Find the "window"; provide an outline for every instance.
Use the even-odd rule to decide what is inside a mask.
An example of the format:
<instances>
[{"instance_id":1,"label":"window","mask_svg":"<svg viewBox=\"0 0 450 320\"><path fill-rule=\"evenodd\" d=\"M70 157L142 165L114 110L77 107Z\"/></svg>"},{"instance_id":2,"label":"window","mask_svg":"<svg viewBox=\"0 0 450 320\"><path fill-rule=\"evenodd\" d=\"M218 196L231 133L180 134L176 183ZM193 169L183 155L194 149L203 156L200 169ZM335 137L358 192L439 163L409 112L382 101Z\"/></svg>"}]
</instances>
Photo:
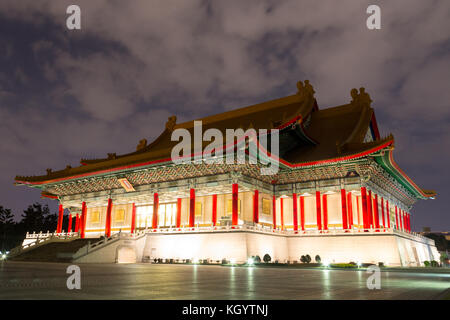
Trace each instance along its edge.
<instances>
[{"instance_id":1,"label":"window","mask_svg":"<svg viewBox=\"0 0 450 320\"><path fill-rule=\"evenodd\" d=\"M116 210L115 211L115 222L124 222L125 218L125 210L123 209L118 209Z\"/></svg>"},{"instance_id":2,"label":"window","mask_svg":"<svg viewBox=\"0 0 450 320\"><path fill-rule=\"evenodd\" d=\"M195 205L195 217L201 217L202 215L202 203L200 202L196 202Z\"/></svg>"},{"instance_id":3,"label":"window","mask_svg":"<svg viewBox=\"0 0 450 320\"><path fill-rule=\"evenodd\" d=\"M158 210L158 226L161 227L168 227L173 226L175 225L176 215L176 203L167 203L163 204L160 204Z\"/></svg>"},{"instance_id":4,"label":"window","mask_svg":"<svg viewBox=\"0 0 450 320\"><path fill-rule=\"evenodd\" d=\"M90 218L90 223L99 223L100 221L100 213L97 209L97 211L91 211Z\"/></svg>"},{"instance_id":5,"label":"window","mask_svg":"<svg viewBox=\"0 0 450 320\"><path fill-rule=\"evenodd\" d=\"M227 209L226 213L228 216L232 215L232 199L228 199L227 202ZM240 215L241 211L241 202L238 198L238 215Z\"/></svg>"},{"instance_id":6,"label":"window","mask_svg":"<svg viewBox=\"0 0 450 320\"><path fill-rule=\"evenodd\" d=\"M262 201L262 214L266 215L270 215L271 211L271 209L272 201L266 198L263 198Z\"/></svg>"}]
</instances>

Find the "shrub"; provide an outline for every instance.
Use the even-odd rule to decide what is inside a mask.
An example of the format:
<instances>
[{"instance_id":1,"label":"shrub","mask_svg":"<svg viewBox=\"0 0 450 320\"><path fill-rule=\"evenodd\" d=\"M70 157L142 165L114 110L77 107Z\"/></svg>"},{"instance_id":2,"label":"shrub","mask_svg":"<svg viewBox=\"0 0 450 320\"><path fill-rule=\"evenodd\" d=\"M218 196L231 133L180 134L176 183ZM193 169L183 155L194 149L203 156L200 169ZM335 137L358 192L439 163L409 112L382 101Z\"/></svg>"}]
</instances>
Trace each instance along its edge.
<instances>
[{"instance_id":1,"label":"shrub","mask_svg":"<svg viewBox=\"0 0 450 320\"><path fill-rule=\"evenodd\" d=\"M261 257L260 259L259 255L256 255L253 259L255 264L256 263L260 263L261 261Z\"/></svg>"},{"instance_id":2,"label":"shrub","mask_svg":"<svg viewBox=\"0 0 450 320\"><path fill-rule=\"evenodd\" d=\"M302 255L300 259L300 260L302 263L306 263L306 259L305 255Z\"/></svg>"},{"instance_id":3,"label":"shrub","mask_svg":"<svg viewBox=\"0 0 450 320\"><path fill-rule=\"evenodd\" d=\"M384 267L384 262L379 262L378 265L380 267Z\"/></svg>"},{"instance_id":4,"label":"shrub","mask_svg":"<svg viewBox=\"0 0 450 320\"><path fill-rule=\"evenodd\" d=\"M271 256L269 254L265 254L263 258L263 260L265 263L269 263L271 260Z\"/></svg>"},{"instance_id":5,"label":"shrub","mask_svg":"<svg viewBox=\"0 0 450 320\"><path fill-rule=\"evenodd\" d=\"M309 254L308 253L305 257L306 259L306 263L308 263L308 265L311 261L311 258Z\"/></svg>"},{"instance_id":6,"label":"shrub","mask_svg":"<svg viewBox=\"0 0 450 320\"><path fill-rule=\"evenodd\" d=\"M227 259L223 258L221 263L223 264L227 264L228 263Z\"/></svg>"},{"instance_id":7,"label":"shrub","mask_svg":"<svg viewBox=\"0 0 450 320\"><path fill-rule=\"evenodd\" d=\"M424 261L424 265L425 267L429 267L430 266L430 262L428 261Z\"/></svg>"},{"instance_id":8,"label":"shrub","mask_svg":"<svg viewBox=\"0 0 450 320\"><path fill-rule=\"evenodd\" d=\"M439 263L437 261L433 260L431 262L431 266L434 267L439 267Z\"/></svg>"},{"instance_id":9,"label":"shrub","mask_svg":"<svg viewBox=\"0 0 450 320\"><path fill-rule=\"evenodd\" d=\"M354 263L333 263L335 264L330 264L331 267L338 268L355 268L356 266L356 264Z\"/></svg>"},{"instance_id":10,"label":"shrub","mask_svg":"<svg viewBox=\"0 0 450 320\"><path fill-rule=\"evenodd\" d=\"M316 255L315 258L315 262L320 264L321 262L321 257L318 255Z\"/></svg>"}]
</instances>

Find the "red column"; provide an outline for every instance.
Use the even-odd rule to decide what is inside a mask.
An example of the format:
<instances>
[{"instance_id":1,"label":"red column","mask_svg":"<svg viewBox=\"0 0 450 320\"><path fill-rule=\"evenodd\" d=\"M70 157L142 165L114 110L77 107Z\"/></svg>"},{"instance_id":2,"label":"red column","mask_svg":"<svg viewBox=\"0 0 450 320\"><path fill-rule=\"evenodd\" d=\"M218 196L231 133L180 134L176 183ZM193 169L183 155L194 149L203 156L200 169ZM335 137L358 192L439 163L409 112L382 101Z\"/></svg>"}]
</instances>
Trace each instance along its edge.
<instances>
[{"instance_id":1,"label":"red column","mask_svg":"<svg viewBox=\"0 0 450 320\"><path fill-rule=\"evenodd\" d=\"M403 212L403 227L406 232L408 229L407 224L406 213L405 211L401 211Z\"/></svg>"},{"instance_id":2,"label":"red column","mask_svg":"<svg viewBox=\"0 0 450 320\"><path fill-rule=\"evenodd\" d=\"M276 197L274 194L273 199L273 204L272 202L273 206L273 229L276 229Z\"/></svg>"},{"instance_id":3,"label":"red column","mask_svg":"<svg viewBox=\"0 0 450 320\"><path fill-rule=\"evenodd\" d=\"M62 229L63 216L63 212L64 210L62 204L60 204L59 207L59 211L57 225L56 233L61 233Z\"/></svg>"},{"instance_id":4,"label":"red column","mask_svg":"<svg viewBox=\"0 0 450 320\"><path fill-rule=\"evenodd\" d=\"M368 215L368 205L366 188L365 187L361 187L362 208L363 212L363 227L364 229L368 229L369 228Z\"/></svg>"},{"instance_id":5,"label":"red column","mask_svg":"<svg viewBox=\"0 0 450 320\"><path fill-rule=\"evenodd\" d=\"M350 191L347 195L347 200L348 218L348 228L351 229L352 229L353 223L353 217L352 200L352 194Z\"/></svg>"},{"instance_id":6,"label":"red column","mask_svg":"<svg viewBox=\"0 0 450 320\"><path fill-rule=\"evenodd\" d=\"M347 204L346 193L345 189L341 189L341 201L342 219L342 225L344 230L346 230L348 229L347 212Z\"/></svg>"},{"instance_id":7,"label":"red column","mask_svg":"<svg viewBox=\"0 0 450 320\"><path fill-rule=\"evenodd\" d=\"M323 200L323 228L324 230L328 230L328 213L327 198L327 194L323 194L322 198Z\"/></svg>"},{"instance_id":8,"label":"red column","mask_svg":"<svg viewBox=\"0 0 450 320\"><path fill-rule=\"evenodd\" d=\"M320 191L316 191L316 208L317 226L318 230L322 230L321 217L321 206Z\"/></svg>"},{"instance_id":9,"label":"red column","mask_svg":"<svg viewBox=\"0 0 450 320\"><path fill-rule=\"evenodd\" d=\"M381 199L381 209L382 223L384 228L386 228L385 214L384 205L384 200L382 196Z\"/></svg>"},{"instance_id":10,"label":"red column","mask_svg":"<svg viewBox=\"0 0 450 320\"><path fill-rule=\"evenodd\" d=\"M399 209L399 216L400 230L404 231L403 230L403 213L402 209Z\"/></svg>"},{"instance_id":11,"label":"red column","mask_svg":"<svg viewBox=\"0 0 450 320\"><path fill-rule=\"evenodd\" d=\"M183 199L179 198L177 200L177 205L176 222L176 228L180 228L181 226L181 212L182 200ZM217 197L215 194L213 197L213 211L214 209L214 196L216 197L216 201L217 201ZM214 215L213 218L214 220Z\"/></svg>"},{"instance_id":12,"label":"red column","mask_svg":"<svg viewBox=\"0 0 450 320\"><path fill-rule=\"evenodd\" d=\"M212 197L212 222L213 226L216 226L217 222L217 196L215 193ZM179 200L181 200L180 198Z\"/></svg>"},{"instance_id":13,"label":"red column","mask_svg":"<svg viewBox=\"0 0 450 320\"><path fill-rule=\"evenodd\" d=\"M369 228L373 228L373 217L372 200L372 194L371 190L368 191L367 202L368 220Z\"/></svg>"},{"instance_id":14,"label":"red column","mask_svg":"<svg viewBox=\"0 0 450 320\"><path fill-rule=\"evenodd\" d=\"M189 227L194 227L195 225L195 189L191 188L190 191L190 197L189 216Z\"/></svg>"},{"instance_id":15,"label":"red column","mask_svg":"<svg viewBox=\"0 0 450 320\"><path fill-rule=\"evenodd\" d=\"M232 225L234 226L238 225L238 184L232 184Z\"/></svg>"},{"instance_id":16,"label":"red column","mask_svg":"<svg viewBox=\"0 0 450 320\"><path fill-rule=\"evenodd\" d=\"M388 200L386 200L386 217L388 228L392 227L390 225L390 219L389 204Z\"/></svg>"},{"instance_id":17,"label":"red column","mask_svg":"<svg viewBox=\"0 0 450 320\"><path fill-rule=\"evenodd\" d=\"M404 219L405 231L409 231L408 220L408 213L406 212L404 212Z\"/></svg>"},{"instance_id":18,"label":"red column","mask_svg":"<svg viewBox=\"0 0 450 320\"><path fill-rule=\"evenodd\" d=\"M361 225L360 220L360 205L359 207L360 200L359 196L356 196L356 201L357 207L356 205L357 211L357 218L358 228Z\"/></svg>"},{"instance_id":19,"label":"red column","mask_svg":"<svg viewBox=\"0 0 450 320\"><path fill-rule=\"evenodd\" d=\"M301 225L302 231L305 231L305 218L304 201L304 196L300 196L300 211Z\"/></svg>"},{"instance_id":20,"label":"red column","mask_svg":"<svg viewBox=\"0 0 450 320\"><path fill-rule=\"evenodd\" d=\"M406 213L407 217L406 215L407 220L408 232L411 232L410 221L410 214L408 213Z\"/></svg>"},{"instance_id":21,"label":"red column","mask_svg":"<svg viewBox=\"0 0 450 320\"><path fill-rule=\"evenodd\" d=\"M284 217L283 200L285 199L281 198L280 199L280 211L281 225L281 229L284 230Z\"/></svg>"},{"instance_id":22,"label":"red column","mask_svg":"<svg viewBox=\"0 0 450 320\"><path fill-rule=\"evenodd\" d=\"M70 213L69 212L68 221L68 226L67 231L68 233L72 232L72 217Z\"/></svg>"},{"instance_id":23,"label":"red column","mask_svg":"<svg viewBox=\"0 0 450 320\"><path fill-rule=\"evenodd\" d=\"M401 229L399 227L398 212L398 208L395 204L395 214L396 226L395 226L397 230Z\"/></svg>"},{"instance_id":24,"label":"red column","mask_svg":"<svg viewBox=\"0 0 450 320\"><path fill-rule=\"evenodd\" d=\"M77 233L79 230L79 224L80 220L79 215L77 212L75 219L75 232Z\"/></svg>"},{"instance_id":25,"label":"red column","mask_svg":"<svg viewBox=\"0 0 450 320\"><path fill-rule=\"evenodd\" d=\"M152 228L154 229L158 228L158 220L159 202L159 197L158 193L154 193L153 209L152 222Z\"/></svg>"},{"instance_id":26,"label":"red column","mask_svg":"<svg viewBox=\"0 0 450 320\"><path fill-rule=\"evenodd\" d=\"M297 197L296 193L293 193L293 229L296 233L298 230L298 218L297 201Z\"/></svg>"},{"instance_id":27,"label":"red column","mask_svg":"<svg viewBox=\"0 0 450 320\"><path fill-rule=\"evenodd\" d=\"M375 228L378 229L380 228L379 218L378 203L378 198L377 194L375 194L373 202L374 214L374 220Z\"/></svg>"},{"instance_id":28,"label":"red column","mask_svg":"<svg viewBox=\"0 0 450 320\"><path fill-rule=\"evenodd\" d=\"M80 225L81 231L80 238L84 239L85 237L85 229L86 219L87 211L86 202L82 202L82 209Z\"/></svg>"},{"instance_id":29,"label":"red column","mask_svg":"<svg viewBox=\"0 0 450 320\"><path fill-rule=\"evenodd\" d=\"M253 208L253 222L255 223L259 223L259 191L257 190L254 191L254 196L253 201L254 199Z\"/></svg>"},{"instance_id":30,"label":"red column","mask_svg":"<svg viewBox=\"0 0 450 320\"><path fill-rule=\"evenodd\" d=\"M109 238L111 235L111 225L112 203L112 199L110 198L109 197L108 201L106 217L105 235Z\"/></svg>"},{"instance_id":31,"label":"red column","mask_svg":"<svg viewBox=\"0 0 450 320\"><path fill-rule=\"evenodd\" d=\"M135 233L136 223L136 207L135 203L132 203L132 211L131 224L131 228L130 232L133 233Z\"/></svg>"}]
</instances>

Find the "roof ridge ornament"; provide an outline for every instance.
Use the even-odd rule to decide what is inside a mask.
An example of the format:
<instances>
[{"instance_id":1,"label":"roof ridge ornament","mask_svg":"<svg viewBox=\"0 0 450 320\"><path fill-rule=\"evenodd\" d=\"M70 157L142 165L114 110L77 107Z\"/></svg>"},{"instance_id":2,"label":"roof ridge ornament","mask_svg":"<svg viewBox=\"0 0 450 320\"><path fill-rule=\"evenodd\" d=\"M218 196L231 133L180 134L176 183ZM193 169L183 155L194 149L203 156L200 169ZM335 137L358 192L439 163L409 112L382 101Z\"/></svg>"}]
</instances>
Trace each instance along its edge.
<instances>
[{"instance_id":1,"label":"roof ridge ornament","mask_svg":"<svg viewBox=\"0 0 450 320\"><path fill-rule=\"evenodd\" d=\"M136 148L136 152L137 151L144 149L147 145L147 140L145 139L141 139L139 142L139 143Z\"/></svg>"},{"instance_id":2,"label":"roof ridge ornament","mask_svg":"<svg viewBox=\"0 0 450 320\"><path fill-rule=\"evenodd\" d=\"M172 132L173 131L176 124L177 117L174 115L169 117L167 123L166 121L165 127L168 131Z\"/></svg>"},{"instance_id":3,"label":"roof ridge ornament","mask_svg":"<svg viewBox=\"0 0 450 320\"><path fill-rule=\"evenodd\" d=\"M370 107L373 101L370 97L370 95L366 92L364 87L359 88L359 94L357 89L353 88L350 92L352 99L350 103L351 104L357 106L366 107Z\"/></svg>"},{"instance_id":4,"label":"roof ridge ornament","mask_svg":"<svg viewBox=\"0 0 450 320\"><path fill-rule=\"evenodd\" d=\"M315 91L314 90L313 86L310 84L309 80L305 80L304 83L302 81L298 81L297 84L297 90L298 88L297 95L298 95L302 97L314 96Z\"/></svg>"}]
</instances>

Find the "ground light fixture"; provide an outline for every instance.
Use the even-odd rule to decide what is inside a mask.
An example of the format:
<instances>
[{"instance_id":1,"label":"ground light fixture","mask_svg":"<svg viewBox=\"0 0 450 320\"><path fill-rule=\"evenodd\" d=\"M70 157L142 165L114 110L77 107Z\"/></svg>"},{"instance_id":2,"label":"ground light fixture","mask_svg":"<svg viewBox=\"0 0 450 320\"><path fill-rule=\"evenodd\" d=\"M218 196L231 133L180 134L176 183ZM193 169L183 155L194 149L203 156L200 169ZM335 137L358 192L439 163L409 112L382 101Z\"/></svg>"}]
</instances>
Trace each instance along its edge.
<instances>
[{"instance_id":1,"label":"ground light fixture","mask_svg":"<svg viewBox=\"0 0 450 320\"><path fill-rule=\"evenodd\" d=\"M248 266L249 265L253 265L254 263L254 259L251 257L249 257L247 261Z\"/></svg>"},{"instance_id":2,"label":"ground light fixture","mask_svg":"<svg viewBox=\"0 0 450 320\"><path fill-rule=\"evenodd\" d=\"M230 264L235 265L236 263L236 259L235 258L231 258L230 260Z\"/></svg>"}]
</instances>

